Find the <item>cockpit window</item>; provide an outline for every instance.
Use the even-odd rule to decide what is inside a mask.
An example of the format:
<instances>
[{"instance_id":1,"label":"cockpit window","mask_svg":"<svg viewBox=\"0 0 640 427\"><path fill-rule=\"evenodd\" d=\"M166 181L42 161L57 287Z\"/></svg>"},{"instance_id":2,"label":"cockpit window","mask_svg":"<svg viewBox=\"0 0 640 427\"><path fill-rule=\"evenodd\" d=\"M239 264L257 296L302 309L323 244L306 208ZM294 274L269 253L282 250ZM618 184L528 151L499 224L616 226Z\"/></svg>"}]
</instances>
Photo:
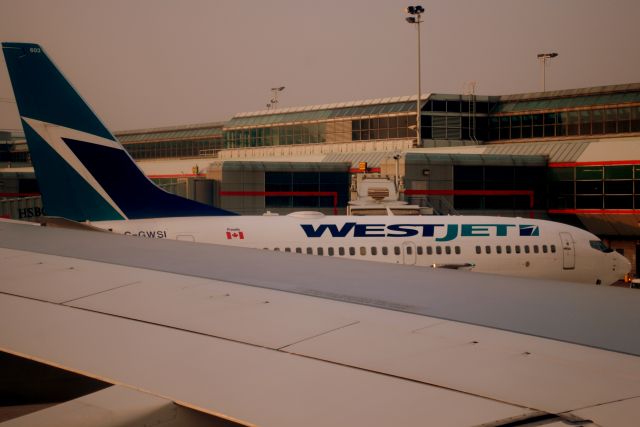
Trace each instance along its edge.
<instances>
[{"instance_id":1,"label":"cockpit window","mask_svg":"<svg viewBox=\"0 0 640 427\"><path fill-rule=\"evenodd\" d=\"M595 249L605 253L609 253L614 251L610 248L605 245L602 241L598 240L591 240L590 242L590 246Z\"/></svg>"}]
</instances>

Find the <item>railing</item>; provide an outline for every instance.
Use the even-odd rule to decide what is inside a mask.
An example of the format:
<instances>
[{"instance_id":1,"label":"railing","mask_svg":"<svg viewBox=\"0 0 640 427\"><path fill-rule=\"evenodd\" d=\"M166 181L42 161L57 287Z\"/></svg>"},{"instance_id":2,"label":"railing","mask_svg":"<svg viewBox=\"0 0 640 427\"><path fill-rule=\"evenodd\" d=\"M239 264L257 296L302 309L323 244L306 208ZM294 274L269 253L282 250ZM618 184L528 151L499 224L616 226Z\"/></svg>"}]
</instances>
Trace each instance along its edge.
<instances>
[{"instance_id":1,"label":"railing","mask_svg":"<svg viewBox=\"0 0 640 427\"><path fill-rule=\"evenodd\" d=\"M199 150L198 156L205 157L218 157L218 153L222 150L221 149L214 149L203 149Z\"/></svg>"}]
</instances>

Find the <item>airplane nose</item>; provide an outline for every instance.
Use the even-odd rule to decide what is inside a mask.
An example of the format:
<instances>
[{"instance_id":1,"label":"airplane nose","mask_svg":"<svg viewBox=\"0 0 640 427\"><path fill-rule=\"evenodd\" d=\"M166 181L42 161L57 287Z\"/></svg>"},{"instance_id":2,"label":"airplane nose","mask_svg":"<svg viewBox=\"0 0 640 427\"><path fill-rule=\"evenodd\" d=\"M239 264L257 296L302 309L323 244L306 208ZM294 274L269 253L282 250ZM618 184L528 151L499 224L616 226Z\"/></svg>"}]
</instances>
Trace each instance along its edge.
<instances>
[{"instance_id":1,"label":"airplane nose","mask_svg":"<svg viewBox=\"0 0 640 427\"><path fill-rule=\"evenodd\" d=\"M631 267L631 263L627 258L617 252L613 262L613 266L614 270L620 274L620 279L626 279L630 275Z\"/></svg>"}]
</instances>

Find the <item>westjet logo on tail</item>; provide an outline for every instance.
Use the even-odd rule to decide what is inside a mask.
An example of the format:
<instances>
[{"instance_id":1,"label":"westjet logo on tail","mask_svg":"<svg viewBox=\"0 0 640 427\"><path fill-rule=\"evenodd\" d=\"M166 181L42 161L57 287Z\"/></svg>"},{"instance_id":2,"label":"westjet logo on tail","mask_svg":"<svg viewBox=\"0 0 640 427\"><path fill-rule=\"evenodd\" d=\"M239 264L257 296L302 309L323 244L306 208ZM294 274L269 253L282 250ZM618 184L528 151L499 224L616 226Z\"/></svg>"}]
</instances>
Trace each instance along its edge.
<instances>
[{"instance_id":1,"label":"westjet logo on tail","mask_svg":"<svg viewBox=\"0 0 640 427\"><path fill-rule=\"evenodd\" d=\"M510 229L519 230L519 236L539 236L540 231L538 225L492 224L385 224L361 224L354 222L346 222L341 226L337 224L320 224L316 226L309 224L301 224L302 228L308 238L319 238L325 235L336 238L353 237L410 237L414 236L427 237L435 237L435 241L444 242L451 241L459 237L507 237Z\"/></svg>"}]
</instances>

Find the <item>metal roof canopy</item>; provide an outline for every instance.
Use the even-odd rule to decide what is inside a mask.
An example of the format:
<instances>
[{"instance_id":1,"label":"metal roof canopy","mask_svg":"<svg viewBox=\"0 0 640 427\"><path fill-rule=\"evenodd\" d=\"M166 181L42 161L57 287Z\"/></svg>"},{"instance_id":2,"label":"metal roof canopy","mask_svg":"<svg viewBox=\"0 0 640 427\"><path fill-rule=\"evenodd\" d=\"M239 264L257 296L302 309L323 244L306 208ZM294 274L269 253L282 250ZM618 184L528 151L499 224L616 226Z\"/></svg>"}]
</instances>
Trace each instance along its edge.
<instances>
[{"instance_id":1,"label":"metal roof canopy","mask_svg":"<svg viewBox=\"0 0 640 427\"><path fill-rule=\"evenodd\" d=\"M360 162L366 162L368 168L375 167L379 167L384 160L393 156L393 155L399 153L396 151L382 151L378 152L360 152L338 153L328 153L323 160L323 162L350 162L351 167L358 167Z\"/></svg>"},{"instance_id":2,"label":"metal roof canopy","mask_svg":"<svg viewBox=\"0 0 640 427\"><path fill-rule=\"evenodd\" d=\"M548 157L549 162L576 162L589 145L589 142L583 141L564 141L562 142L543 142L527 143L497 144L487 145L484 153L491 155L515 155L519 156L526 155L530 156L535 155Z\"/></svg>"},{"instance_id":3,"label":"metal roof canopy","mask_svg":"<svg viewBox=\"0 0 640 427\"><path fill-rule=\"evenodd\" d=\"M593 106L601 106L613 104L632 103L640 103L640 82L635 84L615 85L588 88L553 91L501 96L497 98L497 102L491 113L493 114L540 110L575 108Z\"/></svg>"},{"instance_id":4,"label":"metal roof canopy","mask_svg":"<svg viewBox=\"0 0 640 427\"><path fill-rule=\"evenodd\" d=\"M254 171L275 172L348 172L351 164L347 162L281 162L241 161L221 161L212 163L212 168L218 168L227 171L245 171L250 170Z\"/></svg>"},{"instance_id":5,"label":"metal roof canopy","mask_svg":"<svg viewBox=\"0 0 640 427\"><path fill-rule=\"evenodd\" d=\"M547 166L547 157L544 155L521 155L499 154L451 154L429 153L417 153L411 152L405 154L405 163L410 164L457 165L476 165L499 166Z\"/></svg>"},{"instance_id":6,"label":"metal roof canopy","mask_svg":"<svg viewBox=\"0 0 640 427\"><path fill-rule=\"evenodd\" d=\"M264 110L252 112L245 112L236 114L233 118L256 116L291 113L305 111L309 111L328 110L344 108L385 104L400 103L411 102L415 104L417 97L415 94L410 96L392 97L353 101L327 104L323 104L297 107L293 107L269 110ZM430 98L431 94L423 94L420 95L422 100L426 101Z\"/></svg>"},{"instance_id":7,"label":"metal roof canopy","mask_svg":"<svg viewBox=\"0 0 640 427\"><path fill-rule=\"evenodd\" d=\"M399 103L378 104L362 106L344 107L322 110L298 111L283 113L277 113L265 115L245 116L238 115L230 120L225 126L224 130L231 130L242 127L280 124L280 125L298 122L303 122L324 121L343 118L347 119L355 117L370 116L393 114L415 113L415 102L403 102ZM426 99L422 104L426 103Z\"/></svg>"},{"instance_id":8,"label":"metal roof canopy","mask_svg":"<svg viewBox=\"0 0 640 427\"><path fill-rule=\"evenodd\" d=\"M204 139L210 137L222 138L222 124L210 127L176 127L171 130L151 129L144 131L134 131L123 133L116 133L115 135L121 143L153 142L169 140L200 139Z\"/></svg>"}]
</instances>

